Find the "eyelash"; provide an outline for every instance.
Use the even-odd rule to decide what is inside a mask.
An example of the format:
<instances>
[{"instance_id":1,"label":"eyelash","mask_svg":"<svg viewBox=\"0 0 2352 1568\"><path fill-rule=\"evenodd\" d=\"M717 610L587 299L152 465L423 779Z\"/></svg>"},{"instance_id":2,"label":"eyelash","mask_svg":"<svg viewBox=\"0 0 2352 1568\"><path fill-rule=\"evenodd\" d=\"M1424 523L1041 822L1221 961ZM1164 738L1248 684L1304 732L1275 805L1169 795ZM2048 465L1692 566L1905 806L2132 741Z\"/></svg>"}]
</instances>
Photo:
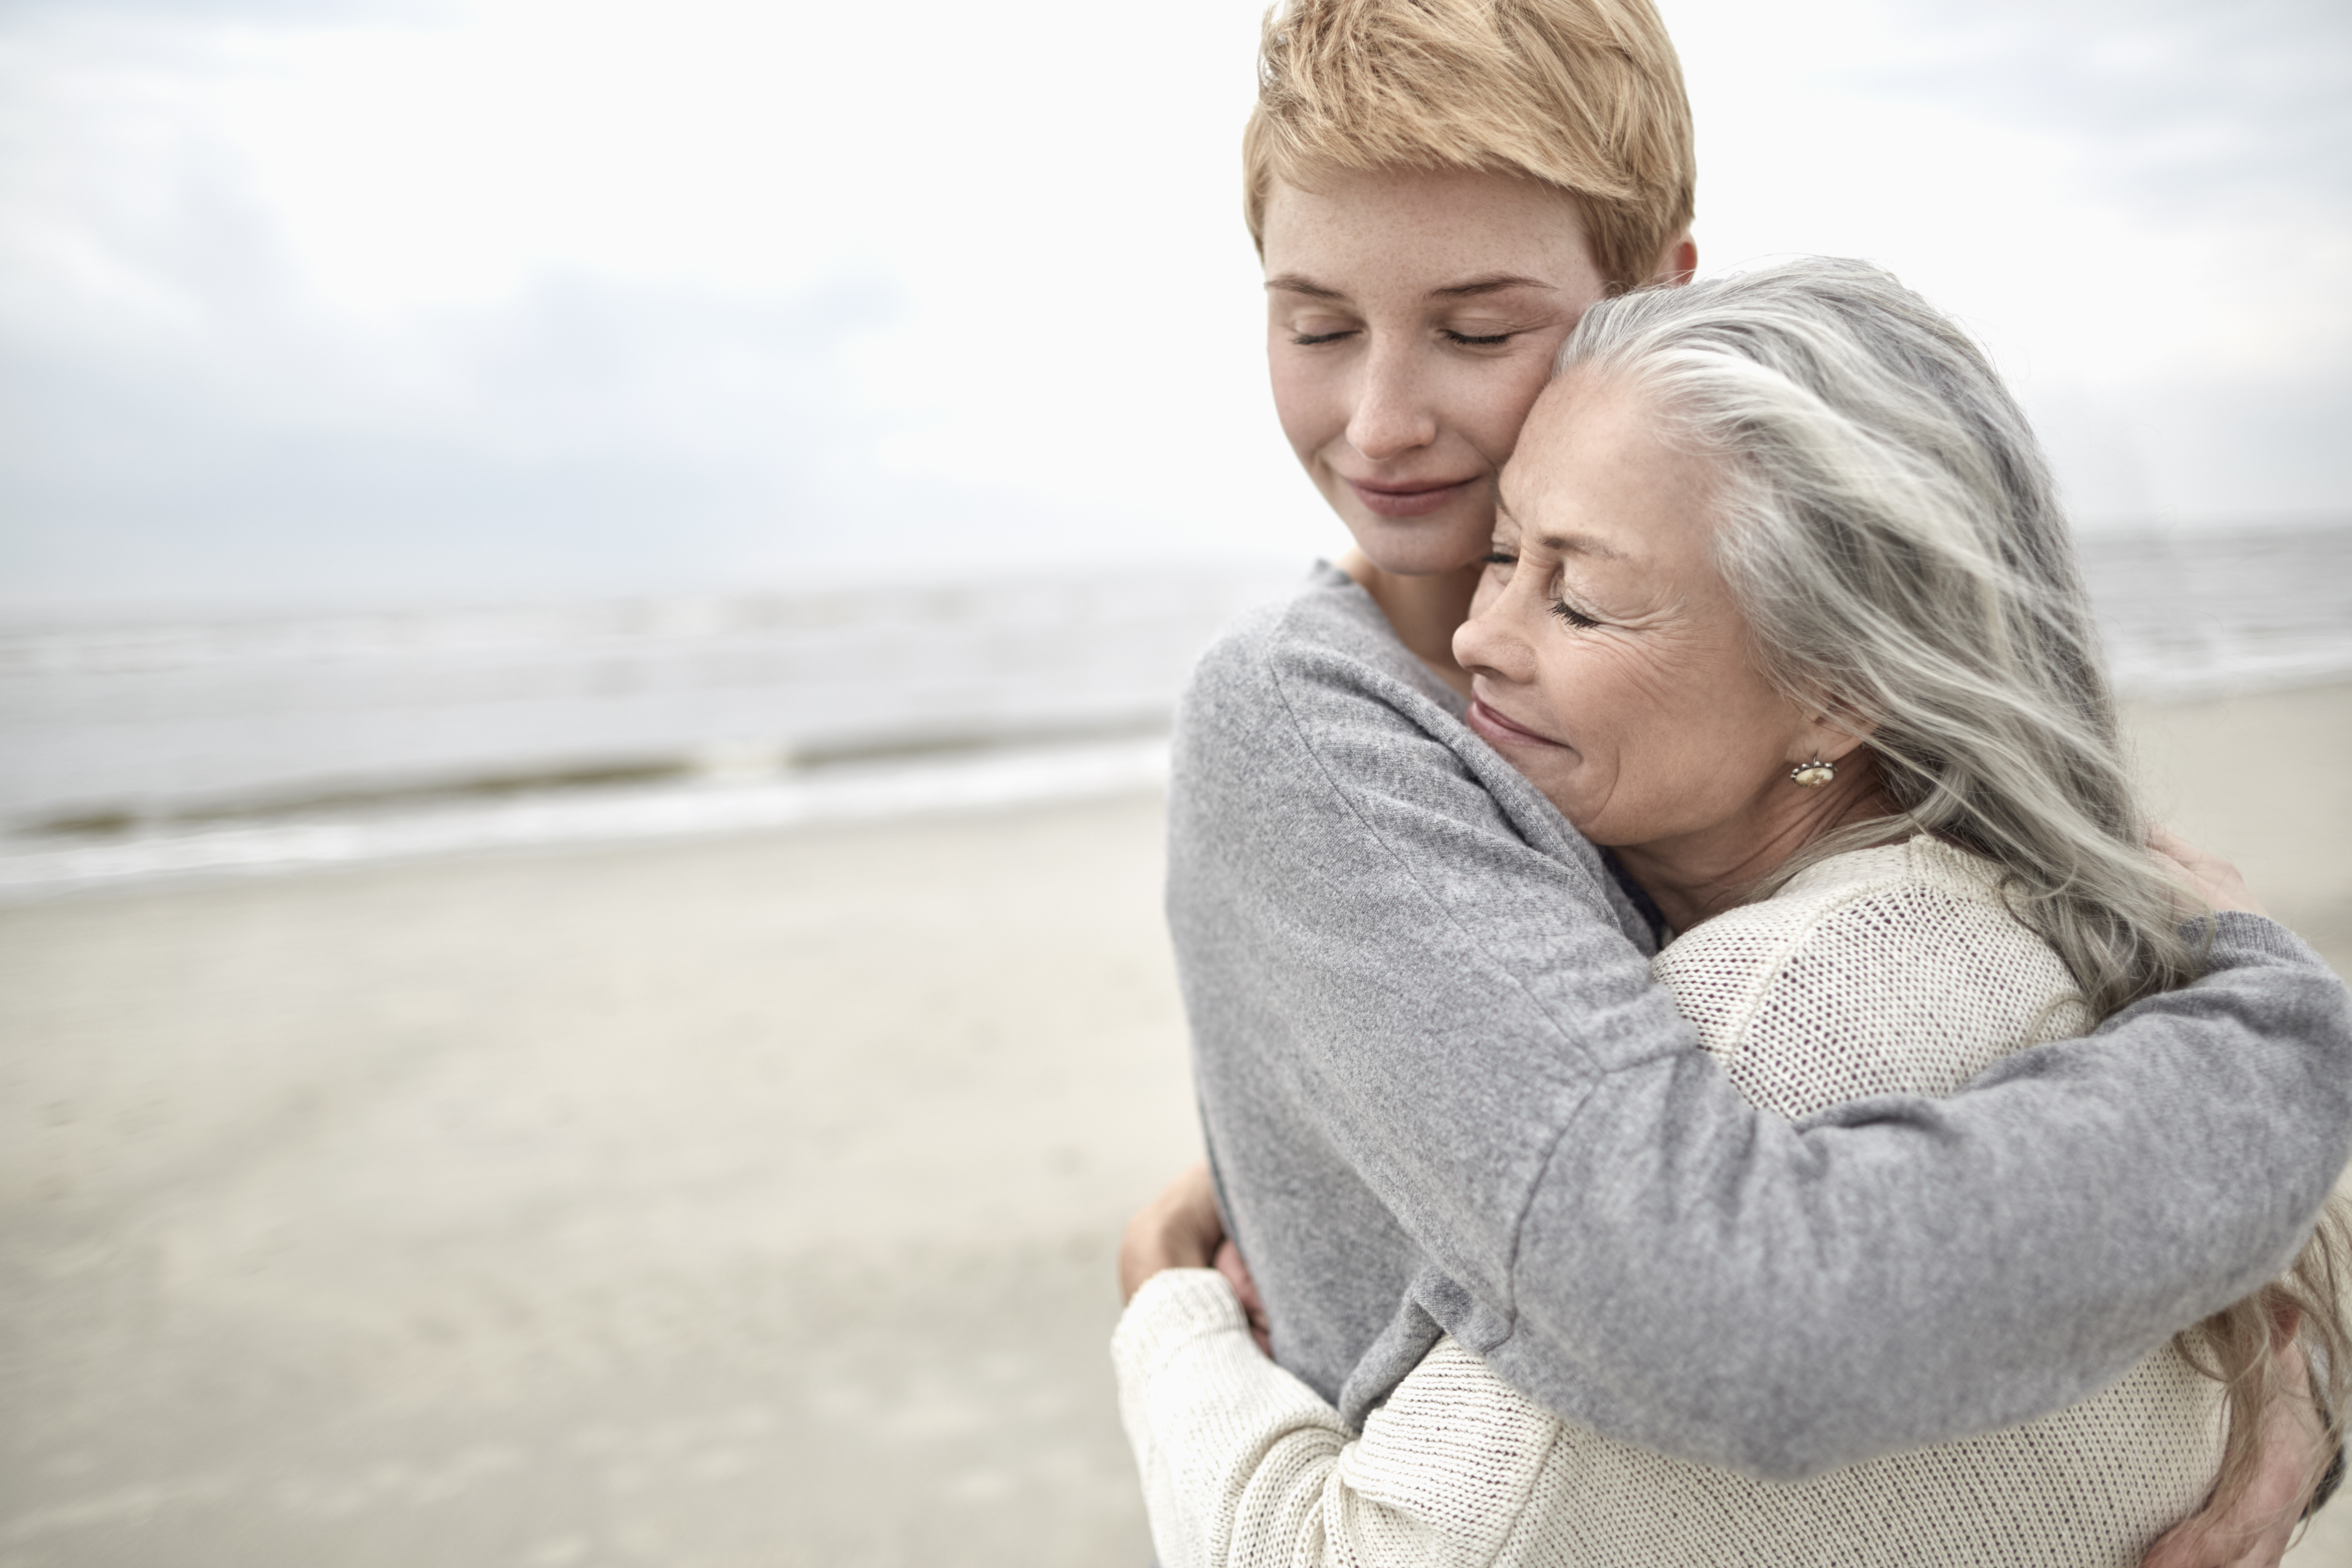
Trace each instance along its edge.
<instances>
[{"instance_id":1,"label":"eyelash","mask_svg":"<svg viewBox=\"0 0 2352 1568\"><path fill-rule=\"evenodd\" d=\"M1598 620L1575 608L1565 600L1556 598L1549 605L1549 612L1570 626L1579 629L1595 629L1602 624Z\"/></svg>"},{"instance_id":2,"label":"eyelash","mask_svg":"<svg viewBox=\"0 0 2352 1568\"><path fill-rule=\"evenodd\" d=\"M1555 597L1549 604L1548 612L1576 629L1596 629L1604 623L1572 605L1564 598ZM1484 563L1492 566L1515 566L1518 557L1503 551L1492 551L1483 557Z\"/></svg>"},{"instance_id":3,"label":"eyelash","mask_svg":"<svg viewBox=\"0 0 2352 1568\"><path fill-rule=\"evenodd\" d=\"M1472 335L1460 333L1446 328L1441 333L1448 342L1457 346L1475 347L1495 347L1506 344L1518 334L1511 332L1488 335ZM1294 334L1290 340L1297 346L1316 346L1331 342L1354 335L1353 329L1322 334Z\"/></svg>"}]
</instances>

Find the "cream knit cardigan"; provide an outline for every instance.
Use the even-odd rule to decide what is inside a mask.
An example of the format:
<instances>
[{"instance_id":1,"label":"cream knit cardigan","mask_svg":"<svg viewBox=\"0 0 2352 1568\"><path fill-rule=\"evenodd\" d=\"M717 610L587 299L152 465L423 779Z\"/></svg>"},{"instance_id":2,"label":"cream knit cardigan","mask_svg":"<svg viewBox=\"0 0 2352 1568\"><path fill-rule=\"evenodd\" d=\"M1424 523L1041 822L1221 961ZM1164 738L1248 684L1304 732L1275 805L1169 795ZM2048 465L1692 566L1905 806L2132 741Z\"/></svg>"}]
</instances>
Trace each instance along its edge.
<instances>
[{"instance_id":1,"label":"cream knit cardigan","mask_svg":"<svg viewBox=\"0 0 2352 1568\"><path fill-rule=\"evenodd\" d=\"M1176 1268L1155 1276L1134 1298L1113 1339L1123 1419L1139 1467L1160 1568L1235 1564L1578 1564L1580 1568L1890 1564L2129 1568L2159 1531L2195 1510L2215 1477L2225 1428L2219 1389L2167 1346L2101 1394L2059 1413L1997 1432L1861 1464L1802 1484L1769 1484L1645 1451L1561 1422L1527 1401L1452 1338L1443 1339L1355 1436L1316 1393L1257 1352L1232 1290L1214 1271ZM1883 1093L1948 1094L2006 1053L2089 1026L2054 952L2007 912L1988 862L1923 837L1830 858L1796 877L1778 897L1708 920L1662 952L1653 971L1750 1101L1790 1117Z\"/></svg>"}]
</instances>

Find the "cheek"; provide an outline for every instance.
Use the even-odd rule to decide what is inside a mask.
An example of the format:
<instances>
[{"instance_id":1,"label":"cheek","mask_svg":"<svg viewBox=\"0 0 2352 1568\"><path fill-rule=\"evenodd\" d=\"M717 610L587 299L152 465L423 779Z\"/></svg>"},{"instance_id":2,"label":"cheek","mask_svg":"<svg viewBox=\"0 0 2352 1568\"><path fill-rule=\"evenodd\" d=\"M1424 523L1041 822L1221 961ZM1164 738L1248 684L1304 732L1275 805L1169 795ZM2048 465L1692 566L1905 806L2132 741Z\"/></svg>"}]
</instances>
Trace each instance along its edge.
<instances>
[{"instance_id":1,"label":"cheek","mask_svg":"<svg viewBox=\"0 0 2352 1568\"><path fill-rule=\"evenodd\" d=\"M1720 763L1724 732L1701 680L1641 642L1556 638L1539 679L1560 735L1577 750L1573 790L1587 815L1605 808L1613 824L1631 826L1630 812L1644 821L1732 784ZM1588 816L1580 827L1595 826Z\"/></svg>"},{"instance_id":2,"label":"cheek","mask_svg":"<svg viewBox=\"0 0 2352 1568\"><path fill-rule=\"evenodd\" d=\"M1294 347L1278 340L1269 345L1270 384L1279 422L1294 451L1303 458L1312 456L1347 426L1340 377L1328 357L1320 361L1297 353Z\"/></svg>"},{"instance_id":3,"label":"cheek","mask_svg":"<svg viewBox=\"0 0 2352 1568\"><path fill-rule=\"evenodd\" d=\"M1612 842L1629 842L1714 827L1743 812L1782 770L1778 756L1785 742L1777 699L1751 689L1740 672L1713 668L1677 671L1649 668L1622 670L1613 685L1599 680L1611 765L1607 826Z\"/></svg>"},{"instance_id":4,"label":"cheek","mask_svg":"<svg viewBox=\"0 0 2352 1568\"><path fill-rule=\"evenodd\" d=\"M1648 689L1649 718L1637 740L1646 772L1655 776L1662 790L1696 801L1745 797L1778 751L1778 742L1740 671L1708 665L1659 675Z\"/></svg>"},{"instance_id":5,"label":"cheek","mask_svg":"<svg viewBox=\"0 0 2352 1568\"><path fill-rule=\"evenodd\" d=\"M1476 365L1476 375L1466 378L1448 400L1454 425L1497 467L1511 455L1527 417L1549 380L1556 343L1543 352Z\"/></svg>"},{"instance_id":6,"label":"cheek","mask_svg":"<svg viewBox=\"0 0 2352 1568\"><path fill-rule=\"evenodd\" d=\"M1654 727L1658 712L1637 673L1619 659L1599 657L1567 662L1550 672L1545 683L1549 707L1559 717L1559 733L1573 746L1588 788L1597 788L1621 775L1628 766L1638 763L1642 741Z\"/></svg>"}]
</instances>

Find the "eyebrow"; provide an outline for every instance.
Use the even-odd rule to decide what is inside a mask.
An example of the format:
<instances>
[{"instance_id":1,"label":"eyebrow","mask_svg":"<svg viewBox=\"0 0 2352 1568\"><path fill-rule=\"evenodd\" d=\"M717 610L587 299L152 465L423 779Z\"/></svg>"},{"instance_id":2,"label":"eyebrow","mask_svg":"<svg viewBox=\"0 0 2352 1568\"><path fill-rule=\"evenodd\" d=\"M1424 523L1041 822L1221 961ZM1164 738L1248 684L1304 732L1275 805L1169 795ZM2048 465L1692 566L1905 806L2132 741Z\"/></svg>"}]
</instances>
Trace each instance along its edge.
<instances>
[{"instance_id":1,"label":"eyebrow","mask_svg":"<svg viewBox=\"0 0 2352 1568\"><path fill-rule=\"evenodd\" d=\"M1617 561L1631 559L1625 552L1590 536L1579 534L1546 534L1538 536L1537 542L1540 546L1556 553L1581 555L1600 559Z\"/></svg>"},{"instance_id":2,"label":"eyebrow","mask_svg":"<svg viewBox=\"0 0 2352 1568\"><path fill-rule=\"evenodd\" d=\"M1270 291L1277 290L1302 294L1314 298L1343 302L1347 297L1340 291L1314 282L1298 274L1285 274L1267 279L1264 286Z\"/></svg>"},{"instance_id":3,"label":"eyebrow","mask_svg":"<svg viewBox=\"0 0 2352 1568\"><path fill-rule=\"evenodd\" d=\"M1429 298L1454 300L1476 298L1520 288L1531 288L1557 293L1557 287L1525 275L1494 274L1432 289ZM1284 274L1265 279L1265 289L1295 293L1326 300L1345 301L1348 298L1342 291L1317 283L1299 274Z\"/></svg>"},{"instance_id":4,"label":"eyebrow","mask_svg":"<svg viewBox=\"0 0 2352 1568\"><path fill-rule=\"evenodd\" d=\"M1431 290L1432 298L1464 299L1478 297L1518 288L1531 288L1557 293L1556 286L1523 275L1496 274Z\"/></svg>"},{"instance_id":5,"label":"eyebrow","mask_svg":"<svg viewBox=\"0 0 2352 1568\"><path fill-rule=\"evenodd\" d=\"M1584 556L1596 559L1621 561L1633 559L1627 553L1589 535L1548 533L1535 536L1534 543L1556 554ZM1514 527L1519 526L1509 507L1498 493L1496 510L1498 520L1510 521Z\"/></svg>"}]
</instances>

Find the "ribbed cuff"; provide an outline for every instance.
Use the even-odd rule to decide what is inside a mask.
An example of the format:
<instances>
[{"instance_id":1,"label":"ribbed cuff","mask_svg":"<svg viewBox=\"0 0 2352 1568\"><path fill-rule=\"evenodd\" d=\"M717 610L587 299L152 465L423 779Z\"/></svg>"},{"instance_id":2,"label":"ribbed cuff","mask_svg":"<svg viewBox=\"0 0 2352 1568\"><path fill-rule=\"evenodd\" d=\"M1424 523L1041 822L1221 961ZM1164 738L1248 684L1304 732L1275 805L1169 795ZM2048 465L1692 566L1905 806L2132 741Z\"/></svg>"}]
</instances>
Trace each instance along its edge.
<instances>
[{"instance_id":1,"label":"ribbed cuff","mask_svg":"<svg viewBox=\"0 0 2352 1568\"><path fill-rule=\"evenodd\" d=\"M1121 1371L1146 1375L1186 1342L1213 1333L1247 1331L1247 1319L1229 1282L1217 1270L1207 1268L1168 1268L1148 1279L1129 1304L1115 1331L1111 1344L1112 1356Z\"/></svg>"},{"instance_id":2,"label":"ribbed cuff","mask_svg":"<svg viewBox=\"0 0 2352 1568\"><path fill-rule=\"evenodd\" d=\"M2203 944L2209 918L2211 923L2210 968L2217 969L2263 958L2322 968L2327 967L2315 951L2286 927L2264 916L2243 911L2224 911L2182 923L2182 935L2194 946Z\"/></svg>"}]
</instances>

